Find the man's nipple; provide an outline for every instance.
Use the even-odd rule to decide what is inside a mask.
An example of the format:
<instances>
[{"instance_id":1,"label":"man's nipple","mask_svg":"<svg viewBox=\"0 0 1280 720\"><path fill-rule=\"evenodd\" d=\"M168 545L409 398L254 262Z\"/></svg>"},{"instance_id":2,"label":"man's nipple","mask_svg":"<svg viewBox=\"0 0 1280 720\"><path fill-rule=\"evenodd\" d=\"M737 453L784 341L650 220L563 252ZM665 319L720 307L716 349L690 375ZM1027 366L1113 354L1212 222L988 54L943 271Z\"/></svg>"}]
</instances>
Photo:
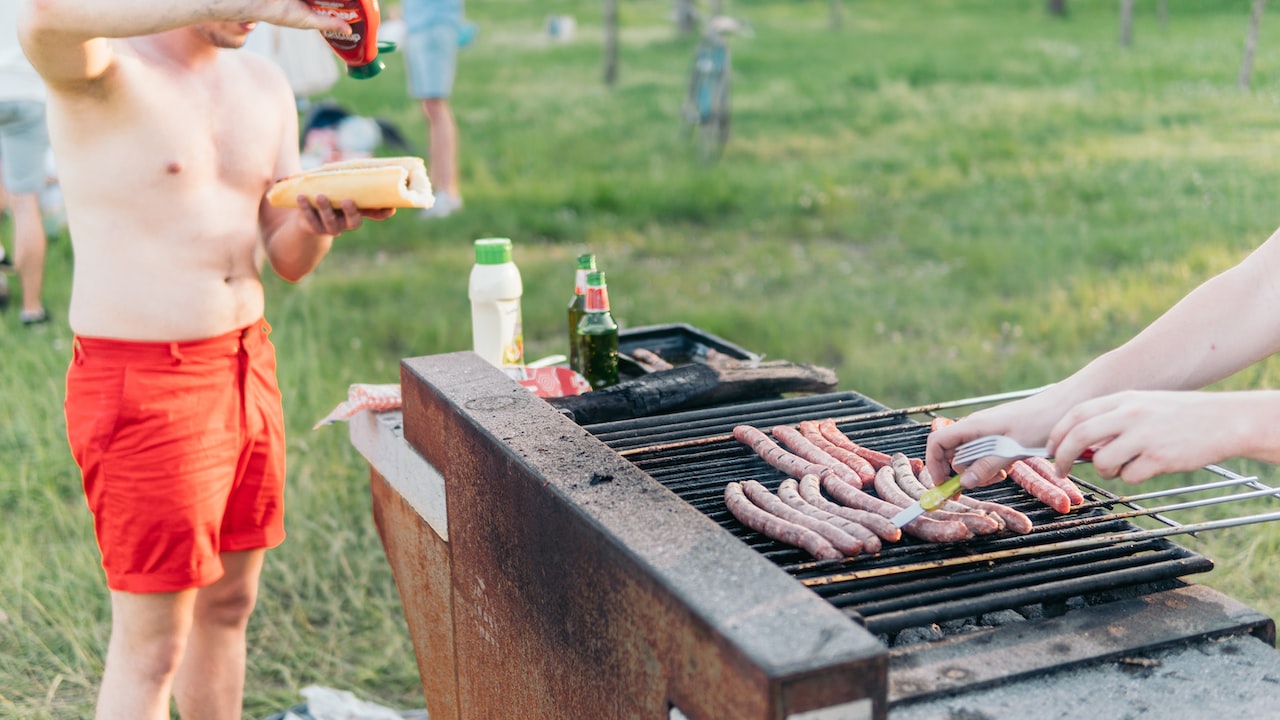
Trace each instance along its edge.
<instances>
[{"instance_id":1,"label":"man's nipple","mask_svg":"<svg viewBox=\"0 0 1280 720\"><path fill-rule=\"evenodd\" d=\"M176 161L172 161L167 164L165 169L167 173L171 175L175 175L181 172L183 168L181 163Z\"/></svg>"}]
</instances>

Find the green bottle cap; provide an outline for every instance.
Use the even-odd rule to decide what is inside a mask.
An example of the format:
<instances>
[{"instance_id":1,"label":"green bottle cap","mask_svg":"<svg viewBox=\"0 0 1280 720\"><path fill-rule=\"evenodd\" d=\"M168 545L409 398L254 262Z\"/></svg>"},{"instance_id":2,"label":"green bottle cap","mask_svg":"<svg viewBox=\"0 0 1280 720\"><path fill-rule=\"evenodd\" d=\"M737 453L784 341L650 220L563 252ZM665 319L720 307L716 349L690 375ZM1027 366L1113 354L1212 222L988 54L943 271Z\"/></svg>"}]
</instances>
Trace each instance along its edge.
<instances>
[{"instance_id":1,"label":"green bottle cap","mask_svg":"<svg viewBox=\"0 0 1280 720\"><path fill-rule=\"evenodd\" d=\"M386 41L378 41L377 46L378 52L373 61L367 64L358 66L348 66L347 71L348 75L354 79L368 79L377 76L385 68L385 64L380 55L383 53L396 52L397 46L394 42Z\"/></svg>"},{"instance_id":2,"label":"green bottle cap","mask_svg":"<svg viewBox=\"0 0 1280 720\"><path fill-rule=\"evenodd\" d=\"M512 261L512 244L510 239L504 238L483 238L474 241L476 263L484 265L494 265L507 263Z\"/></svg>"},{"instance_id":3,"label":"green bottle cap","mask_svg":"<svg viewBox=\"0 0 1280 720\"><path fill-rule=\"evenodd\" d=\"M371 62L364 65L352 65L348 66L347 71L348 76L354 79L368 79L377 76L385 68L385 64L380 58L376 58Z\"/></svg>"},{"instance_id":4,"label":"green bottle cap","mask_svg":"<svg viewBox=\"0 0 1280 720\"><path fill-rule=\"evenodd\" d=\"M606 287L605 273L602 271L594 271L588 274L588 285L594 287Z\"/></svg>"},{"instance_id":5,"label":"green bottle cap","mask_svg":"<svg viewBox=\"0 0 1280 720\"><path fill-rule=\"evenodd\" d=\"M585 253L579 255L577 259L577 269L582 270L596 270L596 262L594 254Z\"/></svg>"}]
</instances>

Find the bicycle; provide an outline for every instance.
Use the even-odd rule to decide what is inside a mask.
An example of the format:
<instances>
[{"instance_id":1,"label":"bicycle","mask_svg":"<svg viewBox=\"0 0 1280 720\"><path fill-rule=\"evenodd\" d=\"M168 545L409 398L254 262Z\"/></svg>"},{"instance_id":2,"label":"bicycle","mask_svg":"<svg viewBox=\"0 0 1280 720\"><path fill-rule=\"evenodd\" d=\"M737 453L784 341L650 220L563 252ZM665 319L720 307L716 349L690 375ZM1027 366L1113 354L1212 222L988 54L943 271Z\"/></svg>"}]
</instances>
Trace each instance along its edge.
<instances>
[{"instance_id":1,"label":"bicycle","mask_svg":"<svg viewBox=\"0 0 1280 720\"><path fill-rule=\"evenodd\" d=\"M749 27L741 21L724 16L710 18L695 50L688 88L682 111L684 130L695 135L698 160L707 164L719 158L729 137L731 111L730 100L732 77L731 53L724 37L729 33L750 34Z\"/></svg>"}]
</instances>

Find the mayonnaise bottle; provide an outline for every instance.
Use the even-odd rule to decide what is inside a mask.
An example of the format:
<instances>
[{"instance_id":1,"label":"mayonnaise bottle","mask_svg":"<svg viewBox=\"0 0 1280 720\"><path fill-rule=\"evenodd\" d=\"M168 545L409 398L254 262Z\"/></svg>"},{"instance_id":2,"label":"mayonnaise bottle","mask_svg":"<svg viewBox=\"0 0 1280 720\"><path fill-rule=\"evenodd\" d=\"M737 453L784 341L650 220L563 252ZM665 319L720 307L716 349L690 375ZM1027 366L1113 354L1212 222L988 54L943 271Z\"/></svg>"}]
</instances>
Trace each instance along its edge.
<instances>
[{"instance_id":1,"label":"mayonnaise bottle","mask_svg":"<svg viewBox=\"0 0 1280 720\"><path fill-rule=\"evenodd\" d=\"M474 241L475 261L469 279L469 296L471 304L473 350L488 362L500 368L511 365L519 366L524 364L521 307L522 283L519 271L512 259L512 244L509 238L485 238Z\"/></svg>"}]
</instances>

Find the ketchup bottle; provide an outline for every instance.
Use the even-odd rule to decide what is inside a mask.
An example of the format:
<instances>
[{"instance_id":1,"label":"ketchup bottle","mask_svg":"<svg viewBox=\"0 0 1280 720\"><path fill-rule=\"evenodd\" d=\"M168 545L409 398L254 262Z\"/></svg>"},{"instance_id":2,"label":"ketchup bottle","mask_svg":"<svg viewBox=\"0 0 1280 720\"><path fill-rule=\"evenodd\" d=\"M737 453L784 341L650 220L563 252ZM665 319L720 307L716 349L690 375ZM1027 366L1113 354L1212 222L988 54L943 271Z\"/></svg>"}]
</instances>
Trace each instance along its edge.
<instances>
[{"instance_id":1,"label":"ketchup bottle","mask_svg":"<svg viewBox=\"0 0 1280 720\"><path fill-rule=\"evenodd\" d=\"M353 78L365 79L377 76L386 65L378 57L381 51L390 52L396 49L395 43L377 41L380 16L378 0L305 0L315 13L340 18L351 27L351 34L328 32L322 33L334 51L347 65L348 75Z\"/></svg>"}]
</instances>

